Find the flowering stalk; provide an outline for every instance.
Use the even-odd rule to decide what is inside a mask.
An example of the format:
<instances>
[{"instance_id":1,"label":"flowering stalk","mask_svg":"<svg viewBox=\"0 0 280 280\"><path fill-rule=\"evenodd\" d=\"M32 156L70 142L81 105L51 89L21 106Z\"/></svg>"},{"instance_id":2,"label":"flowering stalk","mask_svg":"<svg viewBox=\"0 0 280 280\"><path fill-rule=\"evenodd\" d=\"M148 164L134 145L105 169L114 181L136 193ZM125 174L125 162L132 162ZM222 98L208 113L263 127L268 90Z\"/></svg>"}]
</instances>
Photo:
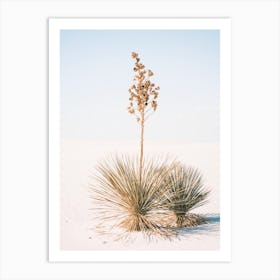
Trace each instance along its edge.
<instances>
[{"instance_id":1,"label":"flowering stalk","mask_svg":"<svg viewBox=\"0 0 280 280\"><path fill-rule=\"evenodd\" d=\"M145 65L140 63L140 59L137 53L132 52L131 56L135 61L135 65L134 69L135 75L133 79L134 83L133 84L128 91L130 95L129 100L128 112L136 117L137 122L140 123L140 131L141 129L140 138L140 145L139 168L139 185L141 186L142 177L143 161L144 139L144 132L145 122L149 116L149 112L150 113L154 112L157 108L157 104L158 92L160 88L154 84L150 81L150 77L153 76L153 72L150 70L146 70Z\"/></svg>"}]
</instances>

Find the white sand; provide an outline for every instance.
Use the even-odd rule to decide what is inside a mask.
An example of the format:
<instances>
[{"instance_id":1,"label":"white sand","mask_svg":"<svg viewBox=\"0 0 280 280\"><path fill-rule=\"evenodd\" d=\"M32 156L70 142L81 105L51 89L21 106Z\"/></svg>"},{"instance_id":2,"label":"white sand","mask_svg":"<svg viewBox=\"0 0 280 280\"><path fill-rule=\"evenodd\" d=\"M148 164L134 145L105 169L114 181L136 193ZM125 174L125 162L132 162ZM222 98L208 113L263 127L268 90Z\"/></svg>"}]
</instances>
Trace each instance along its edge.
<instances>
[{"instance_id":1,"label":"white sand","mask_svg":"<svg viewBox=\"0 0 280 280\"><path fill-rule=\"evenodd\" d=\"M138 143L101 143L85 141L76 141L72 140L61 142L61 230L61 249L70 250L118 249L211 249L219 249L219 231L209 233L200 235L197 234L184 236L181 240L149 242L142 238L141 234L136 234L133 242L126 243L113 241L112 237L102 236L104 237L97 236L95 232L91 229L94 223L91 216L91 200L89 199L88 184L90 175L94 173L94 167L97 161L112 153L124 153L137 154ZM195 212L200 213L219 213L219 148L218 144L196 144L174 145L169 143L160 145L146 142L145 145L145 153L148 155L167 154L174 156L187 165L191 165L199 168L204 177L205 185L211 189L211 194L209 203L202 207L198 208Z\"/></svg>"}]
</instances>

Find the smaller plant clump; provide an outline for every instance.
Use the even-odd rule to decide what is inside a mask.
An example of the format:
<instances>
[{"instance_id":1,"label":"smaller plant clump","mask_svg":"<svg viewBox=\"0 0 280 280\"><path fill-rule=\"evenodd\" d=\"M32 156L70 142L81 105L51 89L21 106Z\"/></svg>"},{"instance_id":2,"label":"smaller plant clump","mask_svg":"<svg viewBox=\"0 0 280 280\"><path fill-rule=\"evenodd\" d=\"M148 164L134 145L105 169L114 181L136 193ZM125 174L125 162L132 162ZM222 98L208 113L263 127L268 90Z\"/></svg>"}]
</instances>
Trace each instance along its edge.
<instances>
[{"instance_id":1,"label":"smaller plant clump","mask_svg":"<svg viewBox=\"0 0 280 280\"><path fill-rule=\"evenodd\" d=\"M176 216L176 223L177 227L193 226L204 221L202 217L193 214L189 215L190 211L194 209L204 205L207 201L209 190L206 190L203 185L202 177L198 170L190 167L186 169L183 165L179 164L169 173L167 185L171 186L168 194L169 208Z\"/></svg>"}]
</instances>

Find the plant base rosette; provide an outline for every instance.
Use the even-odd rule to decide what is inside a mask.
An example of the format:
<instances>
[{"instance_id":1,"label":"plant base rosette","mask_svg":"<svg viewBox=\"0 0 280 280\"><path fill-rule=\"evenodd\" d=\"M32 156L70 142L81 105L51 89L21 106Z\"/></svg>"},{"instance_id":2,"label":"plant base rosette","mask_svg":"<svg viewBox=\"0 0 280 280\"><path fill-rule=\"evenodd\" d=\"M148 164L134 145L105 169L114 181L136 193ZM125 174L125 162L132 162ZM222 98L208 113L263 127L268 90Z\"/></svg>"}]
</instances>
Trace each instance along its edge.
<instances>
[{"instance_id":1,"label":"plant base rosette","mask_svg":"<svg viewBox=\"0 0 280 280\"><path fill-rule=\"evenodd\" d=\"M157 236L169 239L177 234L175 228L189 227L193 227L206 222L206 218L201 215L189 213L190 211L204 204L209 193L203 186L201 175L196 169L190 168L186 168L177 161L166 158L146 159L143 162L141 182L139 180L139 159L127 156L111 157L111 158L98 164L96 169L95 180L90 185L91 198L93 199L93 205L92 209L98 222L98 227L103 235L104 233L112 234L117 228L119 232L118 236L124 235L134 232L142 232L146 237Z\"/></svg>"}]
</instances>

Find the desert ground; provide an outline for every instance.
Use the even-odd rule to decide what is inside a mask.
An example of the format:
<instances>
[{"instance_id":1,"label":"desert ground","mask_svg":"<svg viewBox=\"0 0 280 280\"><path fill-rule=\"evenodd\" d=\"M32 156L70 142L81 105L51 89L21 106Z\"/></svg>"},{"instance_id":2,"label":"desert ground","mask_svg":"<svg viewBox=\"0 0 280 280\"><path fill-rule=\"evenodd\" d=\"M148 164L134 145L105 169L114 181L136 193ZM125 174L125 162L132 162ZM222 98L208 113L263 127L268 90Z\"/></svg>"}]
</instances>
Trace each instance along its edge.
<instances>
[{"instance_id":1,"label":"desert ground","mask_svg":"<svg viewBox=\"0 0 280 280\"><path fill-rule=\"evenodd\" d=\"M60 148L61 163L60 190L60 244L62 250L110 250L114 249L125 250L134 249L145 250L149 249L154 250L215 250L219 249L220 232L219 229L219 222L202 225L194 229L183 231L179 238L171 240L163 240L159 239L147 240L139 233L132 234L129 241L116 241L114 235L101 235L96 233L94 229L95 222L94 215L90 209L92 206L92 201L89 197L89 183L92 179L91 177L94 173L96 163L105 157L114 154L132 154L137 155L137 151L138 146L137 142L102 142L71 140L62 140ZM205 184L211 191L209 202L205 205L193 211L195 213L199 213L207 215L219 215L219 195L220 191L219 178L219 145L216 143L185 143L181 144L169 143L156 144L148 141L145 145L145 154L150 156L157 155L168 155L176 158L186 165L196 167L200 170L203 175Z\"/></svg>"}]
</instances>

